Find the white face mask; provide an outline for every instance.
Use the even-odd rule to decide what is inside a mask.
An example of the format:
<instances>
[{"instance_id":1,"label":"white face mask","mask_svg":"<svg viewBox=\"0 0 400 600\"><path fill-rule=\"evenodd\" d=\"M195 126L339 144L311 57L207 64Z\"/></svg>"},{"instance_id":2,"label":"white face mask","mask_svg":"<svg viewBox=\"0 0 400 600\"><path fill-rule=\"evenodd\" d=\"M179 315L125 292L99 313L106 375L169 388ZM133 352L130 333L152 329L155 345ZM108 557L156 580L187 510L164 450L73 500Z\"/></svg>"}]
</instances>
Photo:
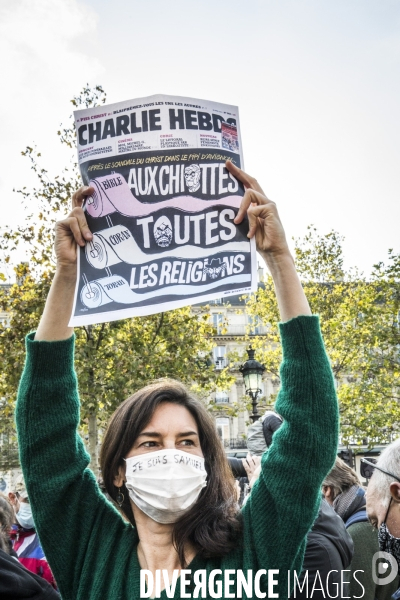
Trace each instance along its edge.
<instances>
[{"instance_id":1,"label":"white face mask","mask_svg":"<svg viewBox=\"0 0 400 600\"><path fill-rule=\"evenodd\" d=\"M167 524L177 522L191 507L196 501L201 491L206 485L206 479L207 475L204 464L204 458L178 450L169 449L151 452L126 459L126 484L131 500L148 516L159 523Z\"/></svg>"},{"instance_id":2,"label":"white face mask","mask_svg":"<svg viewBox=\"0 0 400 600\"><path fill-rule=\"evenodd\" d=\"M34 529L34 523L32 515L32 510L30 504L24 502L20 502L20 507L16 515L19 523L24 529Z\"/></svg>"}]
</instances>

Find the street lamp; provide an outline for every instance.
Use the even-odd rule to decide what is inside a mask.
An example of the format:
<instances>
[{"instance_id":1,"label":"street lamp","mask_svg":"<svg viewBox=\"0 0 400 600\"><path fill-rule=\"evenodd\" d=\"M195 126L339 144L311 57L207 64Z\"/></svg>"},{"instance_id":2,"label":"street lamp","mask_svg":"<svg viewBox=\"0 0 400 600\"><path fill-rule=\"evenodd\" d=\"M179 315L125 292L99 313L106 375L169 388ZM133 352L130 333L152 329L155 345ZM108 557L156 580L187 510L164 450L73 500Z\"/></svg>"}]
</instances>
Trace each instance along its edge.
<instances>
[{"instance_id":1,"label":"street lamp","mask_svg":"<svg viewBox=\"0 0 400 600\"><path fill-rule=\"evenodd\" d=\"M250 395L252 402L252 414L249 416L254 423L259 417L257 406L257 397L261 391L262 377L265 367L254 358L255 350L250 346L247 351L248 355L248 359L239 369L243 376L246 394Z\"/></svg>"}]
</instances>

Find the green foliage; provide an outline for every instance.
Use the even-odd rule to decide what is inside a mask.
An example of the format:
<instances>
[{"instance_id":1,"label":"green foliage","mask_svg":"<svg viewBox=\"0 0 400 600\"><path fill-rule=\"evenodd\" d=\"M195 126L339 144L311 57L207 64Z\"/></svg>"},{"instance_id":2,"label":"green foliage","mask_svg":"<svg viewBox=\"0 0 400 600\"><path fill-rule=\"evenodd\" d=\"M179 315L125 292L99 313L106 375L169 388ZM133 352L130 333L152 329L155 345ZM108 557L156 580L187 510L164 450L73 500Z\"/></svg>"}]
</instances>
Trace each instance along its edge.
<instances>
[{"instance_id":1,"label":"green foliage","mask_svg":"<svg viewBox=\"0 0 400 600\"><path fill-rule=\"evenodd\" d=\"M215 371L211 361L206 359L211 355L213 345L212 330L207 313L193 314L188 306L180 309L146 317L76 328L76 358L75 365L78 375L82 405L82 418L86 419L91 411L96 410L99 414L99 424L104 425L109 415L122 400L150 381L162 377L175 377L196 388L204 396L218 386L224 388L230 385L232 379L226 370ZM36 280L30 272L28 264L21 264L17 269L18 284L14 284L9 290L0 289L0 309L9 315L9 326L0 326L0 354L2 365L0 380L0 396L7 400L2 417L9 417L12 413L17 388L25 357L24 339L27 333L36 329L40 318L52 279L52 274L47 270Z\"/></svg>"},{"instance_id":2,"label":"green foliage","mask_svg":"<svg viewBox=\"0 0 400 600\"><path fill-rule=\"evenodd\" d=\"M212 339L213 331L207 312L192 314L190 307L151 316L79 328L76 329L76 366L82 403L82 426L89 429L93 467L96 461L97 426L104 426L109 416L122 400L150 381L162 377L175 377L194 387L204 398L211 390L228 388L234 379L226 370L216 371L209 360L214 344ZM30 161L31 167L38 179L38 185L32 190L18 190L25 204L32 208L26 220L15 229L2 233L1 246L6 254L6 262L12 262L13 254L20 245L28 249L29 263L20 264L16 269L16 282L10 289L0 288L0 310L8 313L9 325L0 325L0 353L2 368L0 376L0 396L3 400L0 409L0 430L13 432L12 417L19 379L22 371L25 356L24 341L26 334L37 328L54 273L53 234L55 222L69 212L72 193L81 185L74 157L70 167L64 169L61 175L51 179L48 172L38 164L40 153L29 146L23 153ZM92 89L87 86L80 95L72 100L74 107L96 105L105 101L105 94L100 86ZM57 132L62 143L75 151L75 131L72 125Z\"/></svg>"},{"instance_id":3,"label":"green foliage","mask_svg":"<svg viewBox=\"0 0 400 600\"><path fill-rule=\"evenodd\" d=\"M30 268L36 276L42 273L46 269L53 269L55 265L53 249L53 231L55 222L69 213L72 193L81 186L81 181L76 158L76 135L72 114L69 126L61 128L57 133L62 144L73 150L69 166L64 168L60 174L51 178L47 170L40 165L41 153L29 145L21 154L29 159L30 165L38 180L38 185L31 190L24 188L16 190L22 198L22 202L28 212L25 221L14 230L6 231L1 235L1 247L5 254L5 263L9 262L12 254L19 246L29 246L29 260ZM79 96L73 98L71 102L75 108L87 108L106 103L106 94L100 85L92 89L87 85L81 92Z\"/></svg>"},{"instance_id":4,"label":"green foliage","mask_svg":"<svg viewBox=\"0 0 400 600\"><path fill-rule=\"evenodd\" d=\"M304 240L296 240L295 257L298 270L313 313L319 314L321 318L321 328L337 385L340 404L342 440L344 444L355 441L361 444L367 437L369 445L390 440L391 435L397 436L400 428L400 322L400 256L389 251L388 264L376 264L369 279L355 270L344 271L342 237L334 231L322 237L314 228L310 226ZM265 289L261 289L248 300L248 312L270 325L266 344L265 337L252 340L254 346L257 350L257 358L265 364L268 371L277 376L281 357L281 351L277 325L278 313L272 281L270 277L265 281Z\"/></svg>"}]
</instances>

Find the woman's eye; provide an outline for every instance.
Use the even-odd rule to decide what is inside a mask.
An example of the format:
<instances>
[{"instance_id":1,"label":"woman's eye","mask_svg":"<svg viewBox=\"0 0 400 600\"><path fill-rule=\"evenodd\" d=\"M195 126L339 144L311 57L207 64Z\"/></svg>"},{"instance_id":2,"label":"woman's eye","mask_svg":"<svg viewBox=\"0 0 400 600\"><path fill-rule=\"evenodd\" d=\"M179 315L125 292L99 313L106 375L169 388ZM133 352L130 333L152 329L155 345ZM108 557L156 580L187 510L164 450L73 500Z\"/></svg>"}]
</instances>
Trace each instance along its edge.
<instances>
[{"instance_id":1,"label":"woman's eye","mask_svg":"<svg viewBox=\"0 0 400 600\"><path fill-rule=\"evenodd\" d=\"M186 446L190 446L189 445L193 446L194 444L193 440L184 440L180 443Z\"/></svg>"},{"instance_id":2,"label":"woman's eye","mask_svg":"<svg viewBox=\"0 0 400 600\"><path fill-rule=\"evenodd\" d=\"M156 442L152 441L148 441L143 443L139 446L148 447L154 447L156 446Z\"/></svg>"}]
</instances>

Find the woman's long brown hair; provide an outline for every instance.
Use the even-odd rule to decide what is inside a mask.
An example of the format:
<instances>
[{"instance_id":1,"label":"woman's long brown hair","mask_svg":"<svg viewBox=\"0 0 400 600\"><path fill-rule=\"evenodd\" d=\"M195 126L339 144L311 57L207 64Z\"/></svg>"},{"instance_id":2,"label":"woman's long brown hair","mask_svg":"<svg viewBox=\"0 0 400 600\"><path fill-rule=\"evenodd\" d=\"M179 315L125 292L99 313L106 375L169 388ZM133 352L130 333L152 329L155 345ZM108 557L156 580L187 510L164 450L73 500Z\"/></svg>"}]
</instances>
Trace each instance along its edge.
<instances>
[{"instance_id":1,"label":"woman's long brown hair","mask_svg":"<svg viewBox=\"0 0 400 600\"><path fill-rule=\"evenodd\" d=\"M190 394L186 387L179 382L171 379L162 379L140 390L121 404L112 416L103 440L100 459L102 473L104 484L109 495L115 500L119 491L114 484L114 479L138 436L150 421L157 407L162 403L169 402L185 407L195 419L198 429L201 448L204 456L207 475L207 486L202 490L198 499L189 511L174 525L173 536L173 543L178 553L181 565L185 566L185 548L188 541L194 544L199 554L207 558L223 556L228 553L235 547L242 526L237 505L235 484L226 456L212 419L201 402ZM128 519L134 524L134 519L127 489L124 484L122 491L125 499L121 508Z\"/></svg>"}]
</instances>

